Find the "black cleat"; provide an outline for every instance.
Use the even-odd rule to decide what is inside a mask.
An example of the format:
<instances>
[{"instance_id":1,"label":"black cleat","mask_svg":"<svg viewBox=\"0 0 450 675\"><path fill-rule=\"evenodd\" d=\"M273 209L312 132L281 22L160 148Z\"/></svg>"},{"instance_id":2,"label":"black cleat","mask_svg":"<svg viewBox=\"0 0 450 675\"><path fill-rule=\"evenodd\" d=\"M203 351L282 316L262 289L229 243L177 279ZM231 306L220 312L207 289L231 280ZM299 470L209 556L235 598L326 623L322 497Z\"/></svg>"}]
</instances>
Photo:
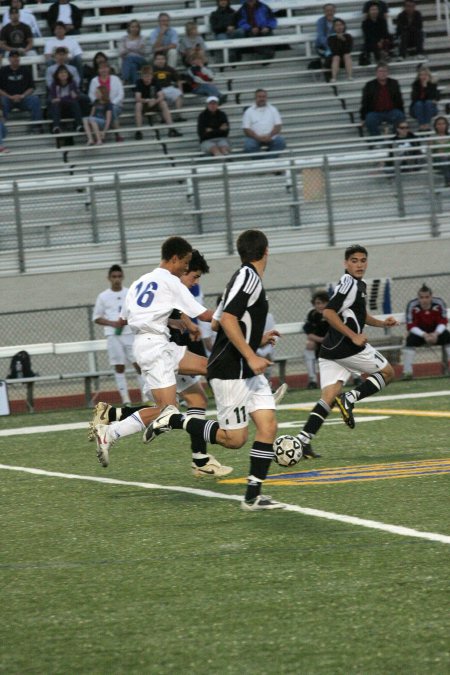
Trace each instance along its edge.
<instances>
[{"instance_id":1,"label":"black cleat","mask_svg":"<svg viewBox=\"0 0 450 675\"><path fill-rule=\"evenodd\" d=\"M354 404L349 402L345 394L341 394L335 398L335 402L339 409L345 423L349 428L354 429L355 425L355 421L353 413Z\"/></svg>"},{"instance_id":2,"label":"black cleat","mask_svg":"<svg viewBox=\"0 0 450 675\"><path fill-rule=\"evenodd\" d=\"M303 457L305 460L310 459L314 459L319 458L322 456L313 450L311 445L309 443L307 444L302 446Z\"/></svg>"}]
</instances>

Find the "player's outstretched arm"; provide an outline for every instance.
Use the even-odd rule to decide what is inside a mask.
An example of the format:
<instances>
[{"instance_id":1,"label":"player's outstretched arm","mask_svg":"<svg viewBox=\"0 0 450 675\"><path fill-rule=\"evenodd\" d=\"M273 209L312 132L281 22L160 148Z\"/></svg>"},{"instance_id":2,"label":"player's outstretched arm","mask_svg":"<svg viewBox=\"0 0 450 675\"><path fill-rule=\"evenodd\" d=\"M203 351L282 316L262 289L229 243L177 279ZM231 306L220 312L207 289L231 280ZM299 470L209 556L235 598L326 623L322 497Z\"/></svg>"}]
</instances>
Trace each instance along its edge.
<instances>
[{"instance_id":1,"label":"player's outstretched arm","mask_svg":"<svg viewBox=\"0 0 450 675\"><path fill-rule=\"evenodd\" d=\"M400 325L399 321L392 316L388 316L387 318L383 320L377 319L373 316L369 314L366 314L366 324L375 327L391 327Z\"/></svg>"}]
</instances>

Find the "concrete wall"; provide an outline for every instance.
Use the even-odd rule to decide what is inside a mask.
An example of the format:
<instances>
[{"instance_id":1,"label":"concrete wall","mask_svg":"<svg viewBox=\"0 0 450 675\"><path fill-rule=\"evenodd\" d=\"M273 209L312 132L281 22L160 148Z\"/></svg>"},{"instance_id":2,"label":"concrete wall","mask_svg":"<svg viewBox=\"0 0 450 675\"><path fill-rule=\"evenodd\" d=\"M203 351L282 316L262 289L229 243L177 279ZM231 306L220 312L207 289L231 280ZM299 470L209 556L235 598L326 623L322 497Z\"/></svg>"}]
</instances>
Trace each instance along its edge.
<instances>
[{"instance_id":1,"label":"concrete wall","mask_svg":"<svg viewBox=\"0 0 450 675\"><path fill-rule=\"evenodd\" d=\"M106 269L94 270L75 270L69 273L56 273L33 275L19 275L1 278L1 311L26 310L94 303L97 293L107 287ZM425 277L432 272L445 273L450 272L450 239L437 239L416 243L390 244L371 246L369 252L369 266L367 277L384 276L393 277L414 274ZM324 250L273 254L270 258L264 281L266 288L320 283L330 279L338 279L343 269L343 249ZM202 279L202 287L205 293L220 293L231 274L239 264L239 259L235 256L230 258L209 260L211 272ZM126 282L130 283L143 273L149 271L159 263L155 260L148 267L125 265ZM111 260L111 264L118 261Z\"/></svg>"}]
</instances>

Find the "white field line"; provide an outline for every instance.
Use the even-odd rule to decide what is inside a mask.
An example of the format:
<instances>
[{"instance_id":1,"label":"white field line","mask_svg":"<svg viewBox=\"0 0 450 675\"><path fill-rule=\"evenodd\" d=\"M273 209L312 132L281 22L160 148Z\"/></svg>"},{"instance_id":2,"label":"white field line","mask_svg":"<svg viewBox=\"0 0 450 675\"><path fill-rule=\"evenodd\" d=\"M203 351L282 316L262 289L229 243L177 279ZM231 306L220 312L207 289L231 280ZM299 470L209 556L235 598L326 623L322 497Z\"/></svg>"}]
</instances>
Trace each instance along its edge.
<instances>
[{"instance_id":1,"label":"white field line","mask_svg":"<svg viewBox=\"0 0 450 675\"><path fill-rule=\"evenodd\" d=\"M152 490L162 490L185 493L201 497L240 501L242 496L219 493L208 490L178 486L167 486L149 483L129 481L100 477L55 472L32 468L0 464L0 469L27 473L35 475L93 482L111 485L119 485L135 487ZM286 510L306 515L349 524L387 532L393 534L434 541L450 545L450 536L437 533L420 531L413 529L331 512L302 507L295 505L285 504Z\"/></svg>"}]
</instances>

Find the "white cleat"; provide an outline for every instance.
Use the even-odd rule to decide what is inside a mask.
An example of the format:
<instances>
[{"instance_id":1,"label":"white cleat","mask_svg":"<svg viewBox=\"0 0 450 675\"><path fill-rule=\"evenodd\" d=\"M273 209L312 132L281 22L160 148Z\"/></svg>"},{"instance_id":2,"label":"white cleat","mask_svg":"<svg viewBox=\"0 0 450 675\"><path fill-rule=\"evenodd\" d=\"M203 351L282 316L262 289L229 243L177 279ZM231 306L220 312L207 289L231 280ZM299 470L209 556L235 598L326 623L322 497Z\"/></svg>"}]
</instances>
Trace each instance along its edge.
<instances>
[{"instance_id":1,"label":"white cleat","mask_svg":"<svg viewBox=\"0 0 450 675\"><path fill-rule=\"evenodd\" d=\"M274 399L276 405L280 404L288 390L288 386L287 383L283 383L280 387L277 388L273 395Z\"/></svg>"},{"instance_id":2,"label":"white cleat","mask_svg":"<svg viewBox=\"0 0 450 675\"><path fill-rule=\"evenodd\" d=\"M88 441L94 441L96 436L95 431L95 426L102 424L109 424L109 420L108 413L112 406L105 402L100 402L96 404L93 413L93 417L89 425L88 437Z\"/></svg>"},{"instance_id":3,"label":"white cleat","mask_svg":"<svg viewBox=\"0 0 450 675\"><path fill-rule=\"evenodd\" d=\"M106 468L110 464L109 451L116 439L112 437L112 430L110 426L102 424L100 424L95 427L95 435L97 446L97 458L101 465Z\"/></svg>"},{"instance_id":4,"label":"white cleat","mask_svg":"<svg viewBox=\"0 0 450 675\"><path fill-rule=\"evenodd\" d=\"M220 463L213 455L209 455L209 459L207 463L201 467L197 466L193 461L192 464L192 473L195 477L199 478L206 477L221 478L227 476L233 471L233 467L222 465Z\"/></svg>"},{"instance_id":5,"label":"white cleat","mask_svg":"<svg viewBox=\"0 0 450 675\"><path fill-rule=\"evenodd\" d=\"M173 405L166 405L161 411L158 417L150 423L144 432L143 439L143 443L148 443L154 440L158 436L171 430L169 423L170 418L172 414L179 414L179 410Z\"/></svg>"},{"instance_id":6,"label":"white cleat","mask_svg":"<svg viewBox=\"0 0 450 675\"><path fill-rule=\"evenodd\" d=\"M284 509L286 505L282 503L278 502L274 500L269 496L260 494L254 499L250 501L241 501L241 509L245 511L258 511L267 510Z\"/></svg>"}]
</instances>

